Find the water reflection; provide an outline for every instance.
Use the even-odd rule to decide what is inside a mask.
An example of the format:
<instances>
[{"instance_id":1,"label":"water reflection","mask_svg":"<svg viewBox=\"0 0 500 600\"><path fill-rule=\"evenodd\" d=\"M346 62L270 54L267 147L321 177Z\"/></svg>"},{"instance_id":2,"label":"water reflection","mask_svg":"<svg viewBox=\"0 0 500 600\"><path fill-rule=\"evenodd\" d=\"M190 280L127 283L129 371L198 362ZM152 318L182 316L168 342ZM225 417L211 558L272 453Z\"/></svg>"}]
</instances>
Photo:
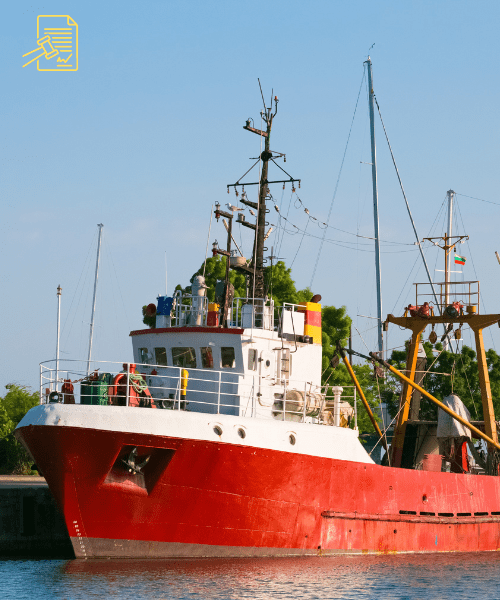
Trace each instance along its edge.
<instances>
[{"instance_id":1,"label":"water reflection","mask_svg":"<svg viewBox=\"0 0 500 600\"><path fill-rule=\"evenodd\" d=\"M262 599L330 599L335 598L363 600L381 597L385 599L426 599L443 598L498 597L500 555L496 553L477 554L406 555L386 556L355 556L259 559L133 560L13 561L0 562L0 596L31 600L96 598L171 599L202 599L207 600L257 598ZM2 586L8 582L9 594L2 593Z\"/></svg>"}]
</instances>

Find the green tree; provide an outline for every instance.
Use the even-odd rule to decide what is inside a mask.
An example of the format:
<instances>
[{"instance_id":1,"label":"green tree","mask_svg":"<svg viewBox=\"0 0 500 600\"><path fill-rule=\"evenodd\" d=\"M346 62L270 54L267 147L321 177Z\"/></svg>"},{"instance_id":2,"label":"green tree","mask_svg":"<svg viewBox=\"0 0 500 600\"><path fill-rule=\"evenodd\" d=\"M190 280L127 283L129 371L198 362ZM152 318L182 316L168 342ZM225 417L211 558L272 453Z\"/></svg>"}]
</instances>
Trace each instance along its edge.
<instances>
[{"instance_id":1,"label":"green tree","mask_svg":"<svg viewBox=\"0 0 500 600\"><path fill-rule=\"evenodd\" d=\"M215 289L217 281L225 279L226 269L226 256L217 255L214 257L207 258L206 265L202 263L199 269L194 273L190 279L190 284L192 284L196 276L205 274L205 282L207 286L207 296L210 302L215 302ZM229 273L229 280L233 285L235 289L235 295L241 297L246 297L246 281L244 275L231 269ZM146 310L147 306L142 306L143 319L143 323L151 328L155 328L155 317L146 316ZM192 290L192 285L188 285L184 288L179 284L175 287L175 291L179 290L184 294L191 294Z\"/></svg>"},{"instance_id":2,"label":"green tree","mask_svg":"<svg viewBox=\"0 0 500 600\"><path fill-rule=\"evenodd\" d=\"M338 308L331 306L322 306L322 321L323 369L327 378L330 373L329 363L335 353L336 346L338 341L343 346L345 346L350 334L350 330L352 322L351 318L347 314L347 310L345 306Z\"/></svg>"},{"instance_id":3,"label":"green tree","mask_svg":"<svg viewBox=\"0 0 500 600\"><path fill-rule=\"evenodd\" d=\"M147 315L146 310L147 312L147 305L142 306L143 323L146 325L151 328L155 328L156 324L156 316L151 316Z\"/></svg>"},{"instance_id":4,"label":"green tree","mask_svg":"<svg viewBox=\"0 0 500 600\"><path fill-rule=\"evenodd\" d=\"M30 474L32 461L22 445L15 438L13 432L17 425L31 408L35 406L39 403L39 397L37 393L32 393L28 387L12 384L6 385L7 393L3 398L0 398L0 472L4 473Z\"/></svg>"},{"instance_id":5,"label":"green tree","mask_svg":"<svg viewBox=\"0 0 500 600\"><path fill-rule=\"evenodd\" d=\"M369 405L377 421L380 422L378 416L379 410L383 401L382 394L379 397L379 389L382 381L375 378L373 374L373 369L371 365L366 362L360 365L352 364L353 370ZM323 384L328 386L327 395L332 396L331 386L337 386L348 387L353 386L353 382L344 364L341 362L334 370L329 364L323 372ZM363 405L358 394L357 399L358 427L361 434L373 434L375 431L368 414ZM322 351L325 352L325 346Z\"/></svg>"},{"instance_id":6,"label":"green tree","mask_svg":"<svg viewBox=\"0 0 500 600\"><path fill-rule=\"evenodd\" d=\"M459 396L468 409L473 420L483 420L482 403L476 353L473 349L465 345L456 353L444 350L442 344L438 343L434 347L428 342L424 342L423 346L427 357L427 368L429 372L424 378L423 387L439 400L453 393ZM486 357L495 413L499 418L500 414L500 356L491 348L486 353ZM399 399L402 388L402 382L390 376L391 384L385 388L386 397L391 413L396 414L399 409ZM420 419L437 420L437 406L423 396L421 403ZM405 350L399 351L393 351L389 362L400 370L404 370L406 366L408 343Z\"/></svg>"},{"instance_id":7,"label":"green tree","mask_svg":"<svg viewBox=\"0 0 500 600\"><path fill-rule=\"evenodd\" d=\"M215 302L215 287L218 280L225 280L226 270L226 256L217 255L207 259L206 264L202 263L199 269L193 275L189 280L192 285L195 277L201 275L205 272L205 283L208 287L207 291L207 295L210 302ZM229 280L235 289L235 296L242 297L246 297L246 276L230 268L229 275ZM191 293L191 285L184 289L177 285L176 289L182 289L186 293Z\"/></svg>"}]
</instances>

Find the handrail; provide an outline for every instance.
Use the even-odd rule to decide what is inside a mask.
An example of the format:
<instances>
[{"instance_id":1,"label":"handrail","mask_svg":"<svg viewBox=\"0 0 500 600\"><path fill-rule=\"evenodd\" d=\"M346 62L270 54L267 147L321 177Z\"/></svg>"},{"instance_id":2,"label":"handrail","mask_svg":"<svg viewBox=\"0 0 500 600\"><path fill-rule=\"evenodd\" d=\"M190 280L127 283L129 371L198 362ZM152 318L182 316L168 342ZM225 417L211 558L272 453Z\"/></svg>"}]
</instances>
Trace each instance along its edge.
<instances>
[{"instance_id":1,"label":"handrail","mask_svg":"<svg viewBox=\"0 0 500 600\"><path fill-rule=\"evenodd\" d=\"M273 385L273 392L277 398L271 406L262 404L256 398L257 383L255 375L245 377L243 373L202 369L188 369L189 379L186 400L181 395L181 382L183 367L104 361L92 361L92 368L101 367L93 373L110 375L97 380L90 379L87 375L87 361L77 361L73 359L63 359L59 365L59 376L57 382L55 376L55 360L40 362L40 403L49 402L44 391L45 385L52 391L60 391L60 397L64 397L60 387L63 381L68 379L74 383L74 396L76 403L90 404L93 397L85 398L83 393L102 394L108 402L109 387L119 371L127 376L121 385L126 387L126 392L122 391L125 406L131 406L132 390L131 364L137 364L137 373L143 376L152 402L156 407L186 410L186 401L190 411L229 414L255 418L278 418L284 421L290 419L301 422L320 424L326 423L328 414L332 409L331 397L328 393L330 386L315 386L309 381L284 380ZM350 386L345 386L345 393L341 399L348 401L354 399ZM301 393L299 400L289 399L287 394L289 390ZM110 365L120 365L121 369L111 369ZM76 369L76 362L82 363L80 370ZM248 398L245 408L243 398ZM113 398L121 397L114 392ZM99 391L92 386L101 386ZM250 403L251 410L247 411Z\"/></svg>"}]
</instances>

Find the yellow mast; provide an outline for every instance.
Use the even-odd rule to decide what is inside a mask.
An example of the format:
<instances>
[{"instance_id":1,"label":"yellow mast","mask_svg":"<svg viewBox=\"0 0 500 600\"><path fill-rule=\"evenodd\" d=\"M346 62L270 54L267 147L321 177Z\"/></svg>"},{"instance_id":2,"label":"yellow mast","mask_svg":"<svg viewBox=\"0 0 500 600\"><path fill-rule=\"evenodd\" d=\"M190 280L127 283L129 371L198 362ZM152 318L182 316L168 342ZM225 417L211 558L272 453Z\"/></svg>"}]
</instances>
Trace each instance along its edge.
<instances>
[{"instance_id":1,"label":"yellow mast","mask_svg":"<svg viewBox=\"0 0 500 600\"><path fill-rule=\"evenodd\" d=\"M463 314L456 317L449 316L431 316L427 318L406 316L407 317L395 317L389 314L386 321L413 331L412 347L417 347L415 343L426 326L431 325L450 323L461 324L468 324L475 334L478 368L485 430L486 434L495 444L489 443L488 449L490 450L498 444L498 438L496 425L489 377L482 333L483 329L500 322L500 314L481 315L475 314ZM398 443L398 436L404 435L404 430L406 423L411 395L411 387L418 389L415 383L409 383L404 391L401 402L405 403L395 432L393 445L395 446L393 453L394 459L399 455L398 444L402 445L401 438ZM409 379L413 382L415 374L414 369L410 371ZM393 465L398 466L395 459ZM416 363L416 350L415 355L415 365Z\"/></svg>"},{"instance_id":2,"label":"yellow mast","mask_svg":"<svg viewBox=\"0 0 500 600\"><path fill-rule=\"evenodd\" d=\"M424 389L387 362L379 358L375 353L371 352L370 355L373 359L379 362L404 381L408 385L414 388L432 401L440 408L473 432L476 436L486 441L489 447L493 447L500 450L500 445L498 442L497 438L483 433L477 428L437 399Z\"/></svg>"}]
</instances>

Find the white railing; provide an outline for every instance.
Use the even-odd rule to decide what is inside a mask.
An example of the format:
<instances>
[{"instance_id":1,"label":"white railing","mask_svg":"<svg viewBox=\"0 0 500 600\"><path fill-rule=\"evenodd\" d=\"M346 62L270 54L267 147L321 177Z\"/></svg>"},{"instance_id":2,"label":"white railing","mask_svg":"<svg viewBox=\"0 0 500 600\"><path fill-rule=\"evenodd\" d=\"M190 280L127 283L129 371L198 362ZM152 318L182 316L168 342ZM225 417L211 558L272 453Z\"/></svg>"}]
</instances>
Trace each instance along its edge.
<instances>
[{"instance_id":1,"label":"white railing","mask_svg":"<svg viewBox=\"0 0 500 600\"><path fill-rule=\"evenodd\" d=\"M272 299L264 299L244 297L235 297L228 309L228 327L235 328L253 328L274 331L274 304ZM208 306L208 298L189 294L183 294L179 289L174 296L174 302L171 326L207 326Z\"/></svg>"},{"instance_id":2,"label":"white railing","mask_svg":"<svg viewBox=\"0 0 500 600\"><path fill-rule=\"evenodd\" d=\"M455 281L451 282L436 282L433 284L438 299L438 303L442 311L451 303L458 302L464 305L465 311L479 314L480 310L480 292L479 281ZM430 284L426 283L415 283L415 289L416 305L423 304L426 300L431 306L435 304L434 294ZM439 311L435 308L434 313L438 315Z\"/></svg>"},{"instance_id":3,"label":"white railing","mask_svg":"<svg viewBox=\"0 0 500 600\"><path fill-rule=\"evenodd\" d=\"M274 303L272 299L265 299L245 297L247 298L235 297L230 308L229 322L231 327L240 328L253 328L274 331Z\"/></svg>"},{"instance_id":4,"label":"white railing","mask_svg":"<svg viewBox=\"0 0 500 600\"><path fill-rule=\"evenodd\" d=\"M245 376L241 373L234 372L145 364L92 361L87 370L87 361L60 360L56 379L56 360L40 363L40 403L61 402L68 404L81 404L138 406L216 414L230 414L253 418L267 418L333 425L335 417L335 397L327 394L331 386L320 387L304 381L284 380L282 384L269 385L267 381L255 374ZM353 386L343 386L344 391L341 400L350 402L349 410L346 405L340 406L340 412L344 411L348 425L357 428L356 392Z\"/></svg>"},{"instance_id":5,"label":"white railing","mask_svg":"<svg viewBox=\"0 0 500 600\"><path fill-rule=\"evenodd\" d=\"M206 326L207 322L208 308L208 297L186 294L183 295L179 290L174 297L175 304L173 308L174 318L173 326Z\"/></svg>"}]
</instances>

